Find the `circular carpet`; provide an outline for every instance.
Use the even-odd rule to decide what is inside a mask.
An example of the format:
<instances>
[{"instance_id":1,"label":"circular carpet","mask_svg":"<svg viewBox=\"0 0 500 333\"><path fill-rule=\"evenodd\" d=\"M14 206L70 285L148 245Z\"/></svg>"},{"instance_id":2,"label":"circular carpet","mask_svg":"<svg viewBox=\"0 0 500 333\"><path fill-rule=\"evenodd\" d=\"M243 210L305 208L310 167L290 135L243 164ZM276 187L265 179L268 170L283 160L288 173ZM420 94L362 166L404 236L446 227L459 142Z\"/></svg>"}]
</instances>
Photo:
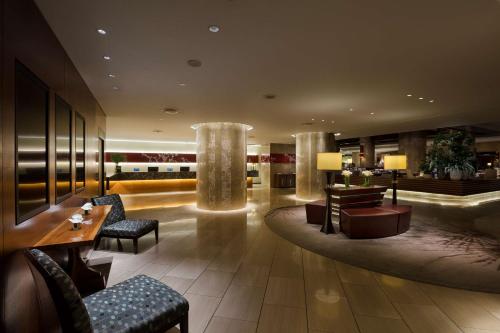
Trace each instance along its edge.
<instances>
[{"instance_id":1,"label":"circular carpet","mask_svg":"<svg viewBox=\"0 0 500 333\"><path fill-rule=\"evenodd\" d=\"M412 203L413 211L410 230L403 234L388 238L356 240L347 238L343 233L326 235L320 232L320 226L306 223L305 207L301 205L274 209L265 216L265 222L273 231L288 240L304 248L333 259L349 264L377 272L417 281L470 290L500 293L500 243L493 234L483 230L493 227L495 232L498 227L498 205L469 210Z\"/></svg>"}]
</instances>

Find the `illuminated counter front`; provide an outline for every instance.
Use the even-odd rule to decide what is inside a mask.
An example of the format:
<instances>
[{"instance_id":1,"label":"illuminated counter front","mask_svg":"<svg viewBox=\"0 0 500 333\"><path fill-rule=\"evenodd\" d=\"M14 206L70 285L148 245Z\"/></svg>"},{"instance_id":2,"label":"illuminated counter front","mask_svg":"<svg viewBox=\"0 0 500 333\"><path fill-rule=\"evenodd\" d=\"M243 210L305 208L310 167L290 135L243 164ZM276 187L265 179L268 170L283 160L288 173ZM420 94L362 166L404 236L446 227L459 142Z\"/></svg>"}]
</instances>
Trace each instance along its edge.
<instances>
[{"instance_id":1,"label":"illuminated counter front","mask_svg":"<svg viewBox=\"0 0 500 333\"><path fill-rule=\"evenodd\" d=\"M492 201L500 200L500 179L486 179L454 180L445 180L421 178L398 178L398 198L404 200L444 205L459 206L471 206ZM371 178L371 184L391 187L391 179L389 175L385 176L375 176ZM351 176L351 184L360 185L363 183L363 177L357 176ZM336 183L343 184L343 179L337 174ZM386 198L392 197L392 191L388 190L386 194Z\"/></svg>"},{"instance_id":2,"label":"illuminated counter front","mask_svg":"<svg viewBox=\"0 0 500 333\"><path fill-rule=\"evenodd\" d=\"M196 191L196 172L186 171L179 172L124 172L115 174L107 179L107 194L127 194L146 193L165 192L188 191ZM251 188L253 185L252 177L247 177L247 187Z\"/></svg>"}]
</instances>

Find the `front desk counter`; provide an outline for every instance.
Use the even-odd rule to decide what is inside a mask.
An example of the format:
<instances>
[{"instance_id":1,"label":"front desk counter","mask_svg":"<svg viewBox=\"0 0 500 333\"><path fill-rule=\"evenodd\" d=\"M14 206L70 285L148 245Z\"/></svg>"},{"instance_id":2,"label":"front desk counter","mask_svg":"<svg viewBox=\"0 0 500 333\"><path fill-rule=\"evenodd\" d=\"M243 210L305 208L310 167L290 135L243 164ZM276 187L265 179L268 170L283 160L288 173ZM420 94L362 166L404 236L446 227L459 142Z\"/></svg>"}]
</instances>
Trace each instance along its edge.
<instances>
[{"instance_id":1,"label":"front desk counter","mask_svg":"<svg viewBox=\"0 0 500 333\"><path fill-rule=\"evenodd\" d=\"M107 177L106 185L107 193L110 194L126 194L147 193L164 192L187 191L196 191L196 172L192 171L181 171L179 172L125 172L117 173L110 177ZM253 187L253 177L247 177L247 187L249 188Z\"/></svg>"}]
</instances>

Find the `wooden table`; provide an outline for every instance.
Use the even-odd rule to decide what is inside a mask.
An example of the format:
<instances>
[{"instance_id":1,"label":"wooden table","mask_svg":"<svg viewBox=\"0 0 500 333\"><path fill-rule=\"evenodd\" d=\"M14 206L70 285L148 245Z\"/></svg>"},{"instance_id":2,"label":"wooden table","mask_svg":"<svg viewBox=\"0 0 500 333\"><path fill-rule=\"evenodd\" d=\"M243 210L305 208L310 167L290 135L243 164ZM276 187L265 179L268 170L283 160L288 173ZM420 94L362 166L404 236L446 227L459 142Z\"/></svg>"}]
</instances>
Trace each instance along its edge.
<instances>
[{"instance_id":1,"label":"wooden table","mask_svg":"<svg viewBox=\"0 0 500 333\"><path fill-rule=\"evenodd\" d=\"M83 214L83 210L79 209L75 210L74 214L81 213L84 217L84 223L81 224L81 228L73 231L71 222L67 220L62 221L57 227L52 230L32 247L43 249L66 249L68 253L68 273L74 282L81 294L85 296L105 288L106 284L105 278L102 273L87 266L81 256L80 248L84 246L88 246L92 245L104 222L112 206L94 206L87 216Z\"/></svg>"}]
</instances>

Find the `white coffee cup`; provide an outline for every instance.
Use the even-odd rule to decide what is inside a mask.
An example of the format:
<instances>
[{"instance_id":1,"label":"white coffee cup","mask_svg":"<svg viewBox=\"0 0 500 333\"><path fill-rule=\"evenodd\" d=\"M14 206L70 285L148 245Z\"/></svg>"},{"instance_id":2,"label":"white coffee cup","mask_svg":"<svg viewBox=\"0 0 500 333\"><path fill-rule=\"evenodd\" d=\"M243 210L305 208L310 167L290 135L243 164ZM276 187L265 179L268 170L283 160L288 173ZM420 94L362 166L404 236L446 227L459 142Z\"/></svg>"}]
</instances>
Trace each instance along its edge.
<instances>
[{"instance_id":1,"label":"white coffee cup","mask_svg":"<svg viewBox=\"0 0 500 333\"><path fill-rule=\"evenodd\" d=\"M83 216L80 214L76 214L72 215L71 219L75 221L81 221L83 220Z\"/></svg>"}]
</instances>

